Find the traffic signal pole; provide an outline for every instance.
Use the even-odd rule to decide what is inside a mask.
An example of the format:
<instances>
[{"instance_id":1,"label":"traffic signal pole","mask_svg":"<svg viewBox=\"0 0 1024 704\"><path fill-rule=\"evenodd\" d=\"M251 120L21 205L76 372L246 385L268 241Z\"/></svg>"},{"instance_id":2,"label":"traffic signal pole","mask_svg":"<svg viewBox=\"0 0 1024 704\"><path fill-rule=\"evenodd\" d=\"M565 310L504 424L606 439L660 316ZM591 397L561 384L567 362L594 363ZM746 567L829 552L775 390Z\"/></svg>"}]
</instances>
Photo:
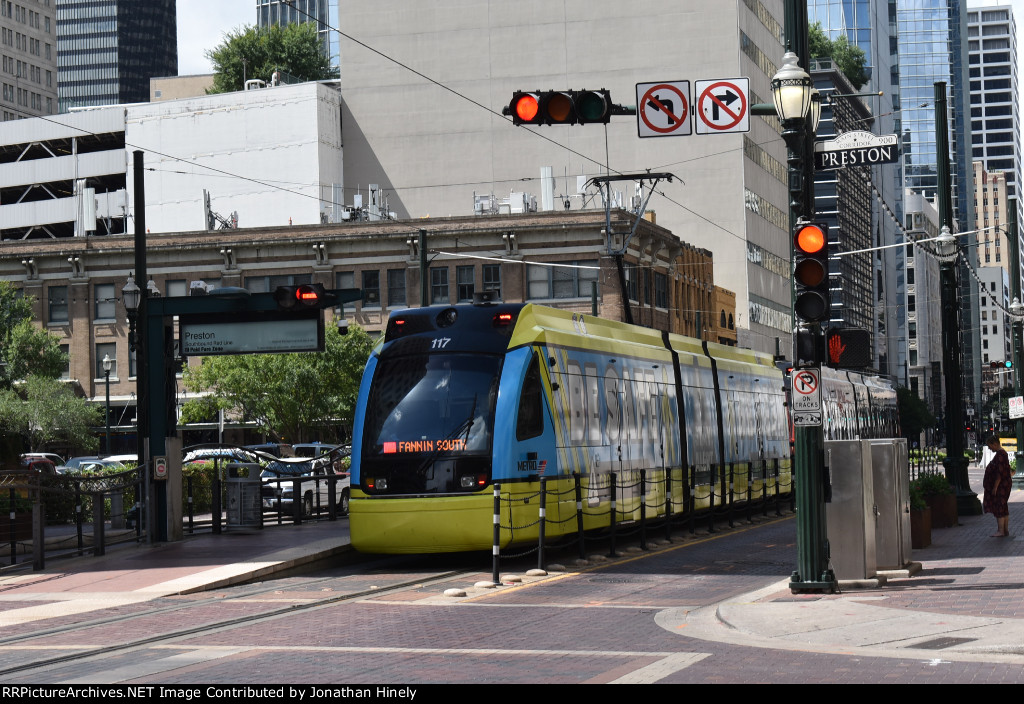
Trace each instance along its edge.
<instances>
[{"instance_id":1,"label":"traffic signal pole","mask_svg":"<svg viewBox=\"0 0 1024 704\"><path fill-rule=\"evenodd\" d=\"M791 575L790 588L793 593L836 591L837 585L834 573L829 567L829 546L827 536L825 510L825 491L827 479L824 458L824 439L823 424L794 427L794 490L797 508L797 568ZM795 234L800 220L810 221L814 215L814 168L813 155L814 133L809 117L805 117L801 126L784 125L783 137L789 149L790 233ZM808 17L806 0L785 0L785 33L789 50L796 54L800 67L809 67ZM819 321L803 322L803 337L811 342L812 356L810 367L817 368L819 381L824 346L822 330ZM797 350L801 331L795 308L796 296L794 277L794 354ZM795 237L791 251L791 262L796 260Z\"/></svg>"}]
</instances>

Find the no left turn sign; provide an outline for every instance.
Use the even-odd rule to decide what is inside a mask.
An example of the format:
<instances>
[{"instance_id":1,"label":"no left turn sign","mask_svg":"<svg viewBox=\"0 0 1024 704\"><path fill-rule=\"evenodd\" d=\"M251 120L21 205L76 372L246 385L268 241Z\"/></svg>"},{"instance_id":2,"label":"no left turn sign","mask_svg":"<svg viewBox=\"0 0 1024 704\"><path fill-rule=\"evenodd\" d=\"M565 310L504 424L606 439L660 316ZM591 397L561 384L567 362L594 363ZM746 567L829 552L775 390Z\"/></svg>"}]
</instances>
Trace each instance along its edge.
<instances>
[{"instance_id":1,"label":"no left turn sign","mask_svg":"<svg viewBox=\"0 0 1024 704\"><path fill-rule=\"evenodd\" d=\"M696 97L697 134L717 134L749 131L749 80L744 78L695 81Z\"/></svg>"},{"instance_id":2,"label":"no left turn sign","mask_svg":"<svg viewBox=\"0 0 1024 704\"><path fill-rule=\"evenodd\" d=\"M639 137L659 137L688 135L692 133L689 102L690 81L666 81L653 83L636 83L638 133Z\"/></svg>"}]
</instances>

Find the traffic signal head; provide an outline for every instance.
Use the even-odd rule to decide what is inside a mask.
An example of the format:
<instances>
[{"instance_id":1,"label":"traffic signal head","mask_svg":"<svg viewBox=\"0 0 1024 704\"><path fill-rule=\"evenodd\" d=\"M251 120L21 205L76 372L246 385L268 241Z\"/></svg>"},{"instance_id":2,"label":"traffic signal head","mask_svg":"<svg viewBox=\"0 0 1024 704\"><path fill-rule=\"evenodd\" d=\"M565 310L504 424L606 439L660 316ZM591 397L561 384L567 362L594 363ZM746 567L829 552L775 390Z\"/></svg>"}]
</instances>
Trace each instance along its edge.
<instances>
[{"instance_id":1,"label":"traffic signal head","mask_svg":"<svg viewBox=\"0 0 1024 704\"><path fill-rule=\"evenodd\" d=\"M829 319L830 313L830 301L828 263L828 225L823 223L799 222L794 233L794 277L796 285L796 294L794 308L797 317L806 322L816 322Z\"/></svg>"},{"instance_id":2,"label":"traffic signal head","mask_svg":"<svg viewBox=\"0 0 1024 704\"><path fill-rule=\"evenodd\" d=\"M280 310L307 310L324 308L333 305L335 297L328 293L322 284L317 283L276 287L274 294L274 298Z\"/></svg>"},{"instance_id":3,"label":"traffic signal head","mask_svg":"<svg viewBox=\"0 0 1024 704\"><path fill-rule=\"evenodd\" d=\"M872 354L869 331L858 328L841 328L830 330L827 335L827 362L829 366L836 368L863 368L872 365Z\"/></svg>"},{"instance_id":4,"label":"traffic signal head","mask_svg":"<svg viewBox=\"0 0 1024 704\"><path fill-rule=\"evenodd\" d=\"M566 91L515 91L509 106L502 112L511 116L515 125L529 124L538 125L608 123L611 115L611 102L609 90L596 90Z\"/></svg>"}]
</instances>

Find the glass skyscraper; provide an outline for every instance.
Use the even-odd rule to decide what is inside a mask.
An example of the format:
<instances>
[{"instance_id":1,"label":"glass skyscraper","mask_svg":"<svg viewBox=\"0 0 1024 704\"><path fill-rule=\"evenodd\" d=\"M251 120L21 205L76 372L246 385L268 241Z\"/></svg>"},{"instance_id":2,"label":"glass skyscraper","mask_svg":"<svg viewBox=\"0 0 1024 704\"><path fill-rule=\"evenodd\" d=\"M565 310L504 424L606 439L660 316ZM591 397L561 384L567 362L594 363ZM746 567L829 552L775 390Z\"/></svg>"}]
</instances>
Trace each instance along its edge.
<instances>
[{"instance_id":1,"label":"glass skyscraper","mask_svg":"<svg viewBox=\"0 0 1024 704\"><path fill-rule=\"evenodd\" d=\"M831 81L815 73L816 85L833 103L823 108L823 123L818 137L827 137L829 128L839 132L861 130L881 134L901 133L897 38L895 34L896 0L808 0L809 23L818 23L832 41L842 36L865 52L869 82L858 91L882 93L881 97L845 98L834 94L857 92L848 86L836 91ZM897 247L870 254L842 258L834 267L843 274L833 277L833 320L839 323L869 328L872 334L877 369L904 382L906 374L906 329L904 252ZM818 209L837 223L833 248L838 251L883 246L900 242L903 200L901 164L855 167L816 175ZM871 307L869 315L862 312L866 303ZM864 258L856 267L850 259ZM835 116L832 125L825 118Z\"/></svg>"},{"instance_id":2,"label":"glass skyscraper","mask_svg":"<svg viewBox=\"0 0 1024 704\"><path fill-rule=\"evenodd\" d=\"M325 55L330 57L331 66L337 69L340 64L339 36L336 30L339 26L338 10L339 0L290 0L286 2L279 0L256 0L257 16L257 25L262 28L277 24L283 25L316 21L319 35L321 39Z\"/></svg>"},{"instance_id":3,"label":"glass skyscraper","mask_svg":"<svg viewBox=\"0 0 1024 704\"><path fill-rule=\"evenodd\" d=\"M906 187L931 199L935 198L938 185L936 142L935 83L945 81L950 150L949 159L955 232L973 231L975 224L973 175L969 114L967 20L966 0L898 0L898 18L900 86L903 126L902 141ZM961 337L964 377L963 392L966 406L981 410L981 372L980 299L977 283L963 261L977 261L977 236L972 234L957 238L965 254L960 267Z\"/></svg>"},{"instance_id":4,"label":"glass skyscraper","mask_svg":"<svg viewBox=\"0 0 1024 704\"><path fill-rule=\"evenodd\" d=\"M64 112L73 107L145 102L149 101L150 77L177 76L176 0L57 0L57 55L59 111Z\"/></svg>"}]
</instances>

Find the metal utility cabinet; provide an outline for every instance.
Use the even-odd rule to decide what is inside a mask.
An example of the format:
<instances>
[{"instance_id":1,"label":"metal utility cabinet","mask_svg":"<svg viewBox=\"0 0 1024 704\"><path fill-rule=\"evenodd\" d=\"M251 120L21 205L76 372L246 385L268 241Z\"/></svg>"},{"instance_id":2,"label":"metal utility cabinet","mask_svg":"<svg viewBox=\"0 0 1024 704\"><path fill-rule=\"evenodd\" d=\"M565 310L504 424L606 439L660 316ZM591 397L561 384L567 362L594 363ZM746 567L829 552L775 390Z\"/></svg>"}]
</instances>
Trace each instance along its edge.
<instances>
[{"instance_id":1,"label":"metal utility cabinet","mask_svg":"<svg viewBox=\"0 0 1024 704\"><path fill-rule=\"evenodd\" d=\"M869 579L876 576L876 543L877 513L873 489L871 442L864 440L843 440L825 442L825 453L831 481L832 499L826 506L827 535L829 539L831 561L837 580Z\"/></svg>"}]
</instances>

